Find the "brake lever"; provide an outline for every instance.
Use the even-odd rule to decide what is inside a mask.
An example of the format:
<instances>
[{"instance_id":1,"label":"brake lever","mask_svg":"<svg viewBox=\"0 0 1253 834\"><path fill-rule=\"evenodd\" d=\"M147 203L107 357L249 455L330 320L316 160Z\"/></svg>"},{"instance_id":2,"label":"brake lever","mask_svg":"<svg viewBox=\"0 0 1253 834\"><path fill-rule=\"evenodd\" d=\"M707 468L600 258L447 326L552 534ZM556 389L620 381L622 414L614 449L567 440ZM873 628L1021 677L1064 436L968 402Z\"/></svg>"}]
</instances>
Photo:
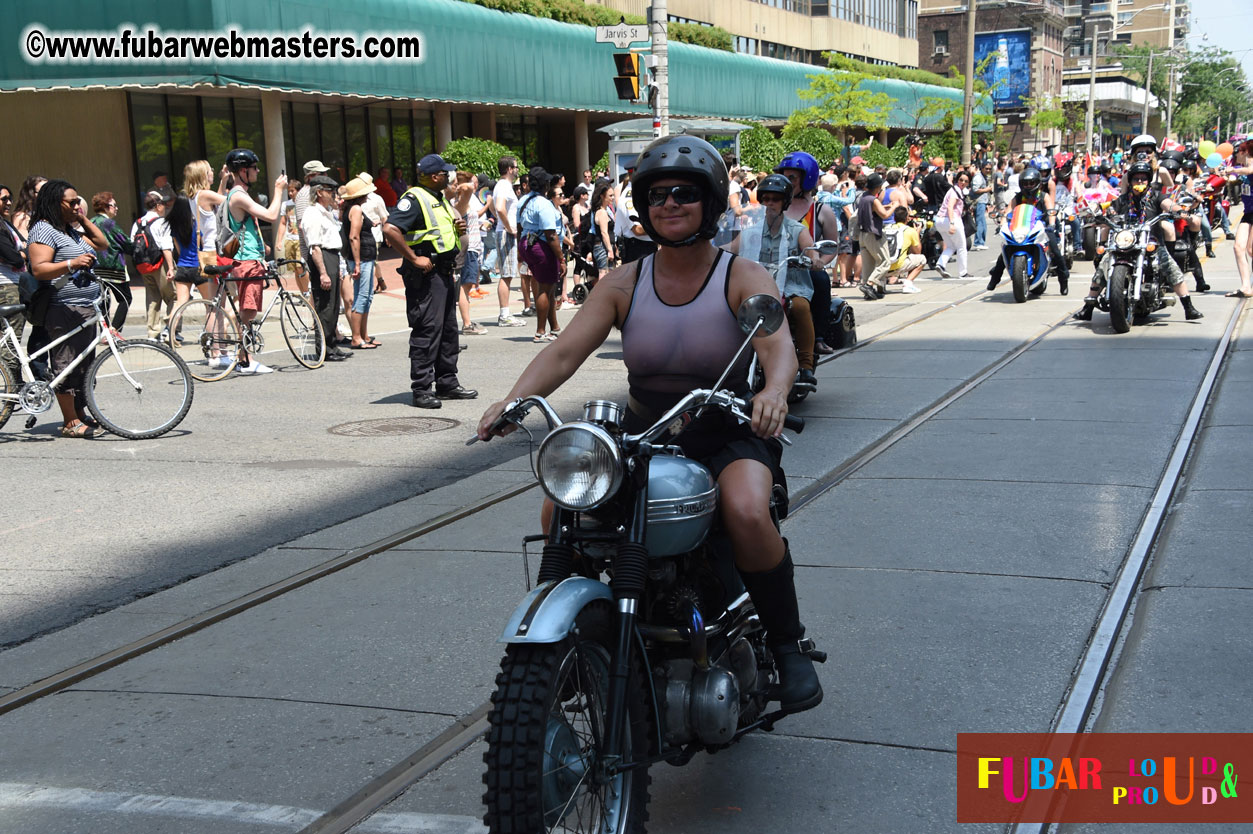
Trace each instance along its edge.
<instances>
[{"instance_id":1,"label":"brake lever","mask_svg":"<svg viewBox=\"0 0 1253 834\"><path fill-rule=\"evenodd\" d=\"M747 416L741 411L733 406L729 406L728 409L732 415L744 423L751 424L751 418ZM785 445L789 446L793 445L791 440L784 434L780 433L776 438Z\"/></svg>"}]
</instances>

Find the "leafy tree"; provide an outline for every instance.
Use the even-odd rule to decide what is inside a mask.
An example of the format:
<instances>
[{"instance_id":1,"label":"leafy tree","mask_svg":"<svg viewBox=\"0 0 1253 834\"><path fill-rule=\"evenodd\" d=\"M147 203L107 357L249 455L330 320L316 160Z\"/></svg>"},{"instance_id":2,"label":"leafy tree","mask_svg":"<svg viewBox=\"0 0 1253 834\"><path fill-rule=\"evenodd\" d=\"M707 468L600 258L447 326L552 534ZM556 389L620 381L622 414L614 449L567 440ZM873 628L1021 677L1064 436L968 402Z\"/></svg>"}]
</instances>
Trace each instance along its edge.
<instances>
[{"instance_id":1,"label":"leafy tree","mask_svg":"<svg viewBox=\"0 0 1253 834\"><path fill-rule=\"evenodd\" d=\"M830 69L857 73L867 76L898 79L915 84L921 84L962 89L963 83L950 77L923 70L873 64L833 53L824 53Z\"/></svg>"},{"instance_id":2,"label":"leafy tree","mask_svg":"<svg viewBox=\"0 0 1253 834\"><path fill-rule=\"evenodd\" d=\"M1123 67L1140 85L1144 85L1148 67L1148 56L1151 49L1160 53L1153 56L1153 75L1149 90L1164 103L1167 99L1169 70L1172 60L1169 56L1160 54L1161 50L1154 46L1143 44L1138 45L1116 44L1114 51Z\"/></svg>"},{"instance_id":3,"label":"leafy tree","mask_svg":"<svg viewBox=\"0 0 1253 834\"><path fill-rule=\"evenodd\" d=\"M780 157L793 151L804 151L815 157L823 168L832 161L842 156L843 148L839 140L823 127L808 124L794 113L782 131L779 143ZM773 164L778 164L777 158Z\"/></svg>"},{"instance_id":4,"label":"leafy tree","mask_svg":"<svg viewBox=\"0 0 1253 834\"><path fill-rule=\"evenodd\" d=\"M1190 52L1181 75L1176 75L1178 85L1175 106L1175 126L1187 126L1187 133L1198 136L1210 131L1221 122L1224 132L1229 132L1226 126L1235 122L1237 116L1253 110L1253 96L1250 92L1249 81L1240 65L1227 50L1207 49ZM1180 119L1180 113L1186 114L1184 120Z\"/></svg>"},{"instance_id":5,"label":"leafy tree","mask_svg":"<svg viewBox=\"0 0 1253 834\"><path fill-rule=\"evenodd\" d=\"M877 142L862 149L861 155L868 165L875 167L879 165L884 165L888 167L904 167L908 160L909 144L908 137L900 137L891 148Z\"/></svg>"},{"instance_id":6,"label":"leafy tree","mask_svg":"<svg viewBox=\"0 0 1253 834\"><path fill-rule=\"evenodd\" d=\"M445 160L459 169L476 173L489 172L494 176L498 169L497 164L500 157L510 155L521 158L520 152L493 141L470 137L452 140L441 153Z\"/></svg>"},{"instance_id":7,"label":"leafy tree","mask_svg":"<svg viewBox=\"0 0 1253 834\"><path fill-rule=\"evenodd\" d=\"M770 130L759 124L747 123L753 126L740 134L740 163L756 171L771 171L783 155L782 144Z\"/></svg>"},{"instance_id":8,"label":"leafy tree","mask_svg":"<svg viewBox=\"0 0 1253 834\"><path fill-rule=\"evenodd\" d=\"M1067 122L1067 116L1060 99L1045 93L1031 98L1027 101L1029 112L1027 122L1039 133L1065 129Z\"/></svg>"},{"instance_id":9,"label":"leafy tree","mask_svg":"<svg viewBox=\"0 0 1253 834\"><path fill-rule=\"evenodd\" d=\"M799 98L818 103L796 112L806 121L829 125L839 133L841 145L846 147L848 132L857 126L872 130L885 126L895 101L892 97L885 93L862 89L862 85L870 75L834 69L839 56L834 53L823 53L832 69L808 76L811 80L810 87L798 90Z\"/></svg>"}]
</instances>

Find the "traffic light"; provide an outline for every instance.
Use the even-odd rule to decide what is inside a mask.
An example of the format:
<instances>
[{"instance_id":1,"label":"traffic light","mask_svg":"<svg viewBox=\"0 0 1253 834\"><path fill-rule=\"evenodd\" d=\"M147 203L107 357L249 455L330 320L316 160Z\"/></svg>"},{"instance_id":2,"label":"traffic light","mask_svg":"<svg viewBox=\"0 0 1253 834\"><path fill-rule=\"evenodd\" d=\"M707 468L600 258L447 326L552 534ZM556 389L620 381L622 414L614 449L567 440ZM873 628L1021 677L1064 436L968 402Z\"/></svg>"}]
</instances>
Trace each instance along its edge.
<instances>
[{"instance_id":1,"label":"traffic light","mask_svg":"<svg viewBox=\"0 0 1253 834\"><path fill-rule=\"evenodd\" d=\"M618 98L633 101L638 100L640 96L640 69L639 54L631 52L626 53L615 53L614 57L617 73L614 80Z\"/></svg>"}]
</instances>

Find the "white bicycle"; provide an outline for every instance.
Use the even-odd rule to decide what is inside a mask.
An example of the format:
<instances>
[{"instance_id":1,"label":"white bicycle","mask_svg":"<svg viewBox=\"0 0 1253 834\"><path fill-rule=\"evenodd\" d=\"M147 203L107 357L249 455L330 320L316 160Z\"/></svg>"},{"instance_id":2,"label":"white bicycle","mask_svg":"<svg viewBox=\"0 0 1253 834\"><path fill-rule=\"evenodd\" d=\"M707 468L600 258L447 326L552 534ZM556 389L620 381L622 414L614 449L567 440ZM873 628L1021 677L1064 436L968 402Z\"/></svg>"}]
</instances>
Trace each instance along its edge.
<instances>
[{"instance_id":1,"label":"white bicycle","mask_svg":"<svg viewBox=\"0 0 1253 834\"><path fill-rule=\"evenodd\" d=\"M189 411L194 396L194 382L185 362L166 346L148 339L121 339L107 325L103 292L93 303L95 315L34 353L28 355L7 317L26 310L26 304L0 306L0 427L4 426L17 406L29 416L25 428L34 427L36 415L49 411L55 402L55 389L102 344L108 349L99 351L85 374L84 391L87 407L103 428L126 439L156 438L177 426ZM74 335L90 327L97 338L52 380L39 379L32 369L31 362L45 356ZM7 362L15 356L23 380L14 380Z\"/></svg>"}]
</instances>

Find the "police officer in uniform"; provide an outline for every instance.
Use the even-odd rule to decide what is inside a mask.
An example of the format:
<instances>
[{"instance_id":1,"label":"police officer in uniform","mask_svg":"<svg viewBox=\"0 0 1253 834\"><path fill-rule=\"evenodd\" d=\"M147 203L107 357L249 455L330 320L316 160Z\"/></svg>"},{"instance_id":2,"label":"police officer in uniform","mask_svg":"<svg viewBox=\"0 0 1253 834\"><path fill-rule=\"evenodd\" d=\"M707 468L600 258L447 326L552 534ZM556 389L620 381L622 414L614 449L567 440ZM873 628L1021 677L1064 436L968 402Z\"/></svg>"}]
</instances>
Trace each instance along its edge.
<instances>
[{"instance_id":1,"label":"police officer in uniform","mask_svg":"<svg viewBox=\"0 0 1253 834\"><path fill-rule=\"evenodd\" d=\"M434 409L440 408L444 399L475 399L478 391L461 387L457 375L458 354L457 291L454 268L460 235L465 233L464 219L456 219L444 192L454 167L437 154L427 154L419 163L420 183L406 190L391 210L383 231L388 244L403 255L400 273L405 285L407 317L411 330L409 345L411 385L414 407Z\"/></svg>"}]
</instances>

